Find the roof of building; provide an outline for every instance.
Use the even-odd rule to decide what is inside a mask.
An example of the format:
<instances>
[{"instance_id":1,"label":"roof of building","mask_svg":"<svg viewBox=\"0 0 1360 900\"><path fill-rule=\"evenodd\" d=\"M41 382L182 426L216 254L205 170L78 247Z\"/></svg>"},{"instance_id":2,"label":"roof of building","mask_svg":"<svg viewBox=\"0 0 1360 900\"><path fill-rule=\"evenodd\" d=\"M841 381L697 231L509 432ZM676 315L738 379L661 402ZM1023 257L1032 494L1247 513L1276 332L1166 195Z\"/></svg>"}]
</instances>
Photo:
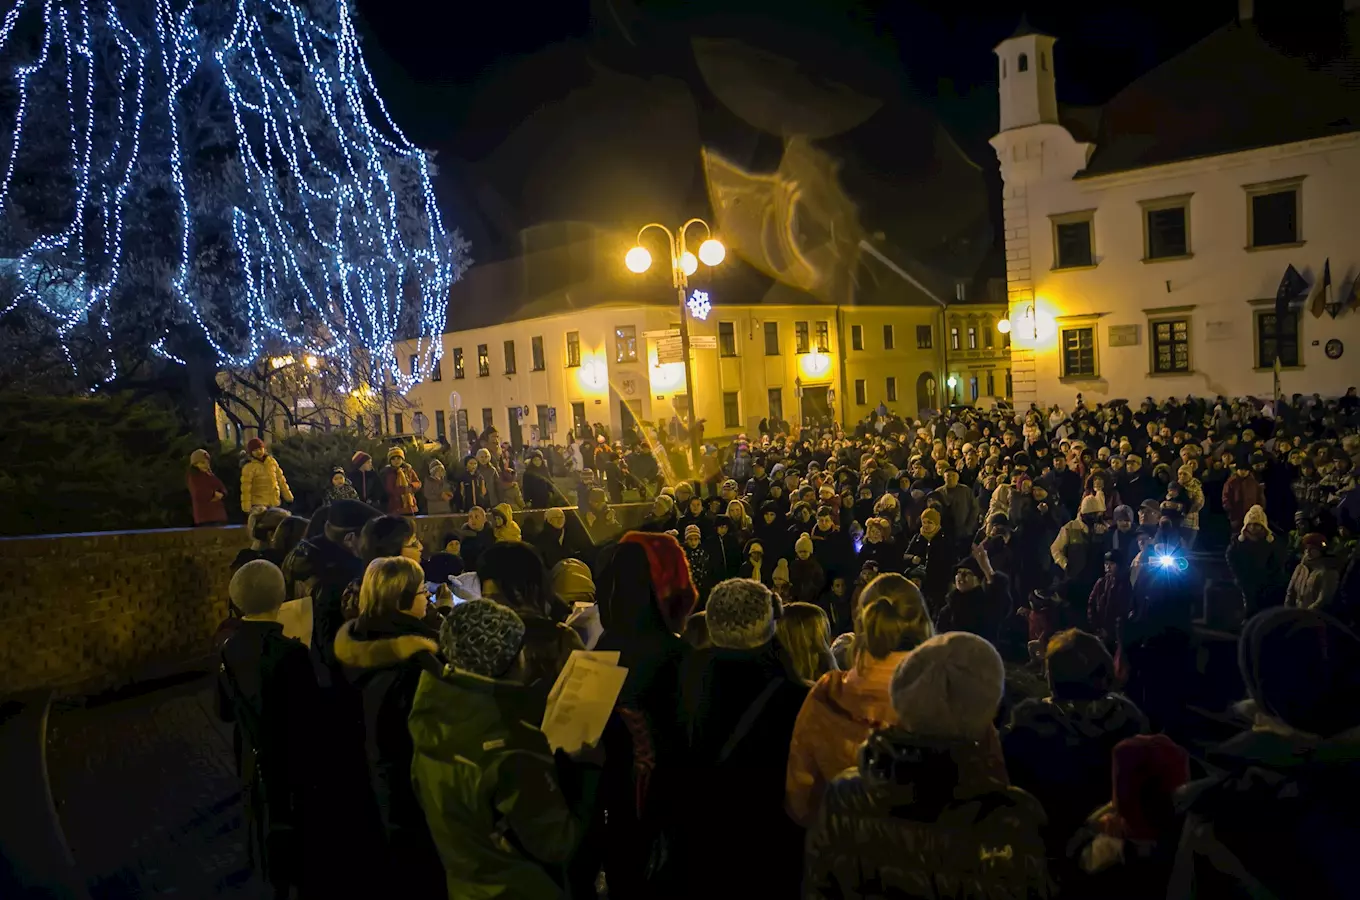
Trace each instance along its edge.
<instances>
[{"instance_id":1,"label":"roof of building","mask_svg":"<svg viewBox=\"0 0 1360 900\"><path fill-rule=\"evenodd\" d=\"M1331 136L1360 130L1360 66L1355 49L1360 46L1360 13L1351 10L1329 28L1286 31L1250 20L1221 28L1127 86L1102 109L1094 153L1083 175L1090 176Z\"/></svg>"}]
</instances>

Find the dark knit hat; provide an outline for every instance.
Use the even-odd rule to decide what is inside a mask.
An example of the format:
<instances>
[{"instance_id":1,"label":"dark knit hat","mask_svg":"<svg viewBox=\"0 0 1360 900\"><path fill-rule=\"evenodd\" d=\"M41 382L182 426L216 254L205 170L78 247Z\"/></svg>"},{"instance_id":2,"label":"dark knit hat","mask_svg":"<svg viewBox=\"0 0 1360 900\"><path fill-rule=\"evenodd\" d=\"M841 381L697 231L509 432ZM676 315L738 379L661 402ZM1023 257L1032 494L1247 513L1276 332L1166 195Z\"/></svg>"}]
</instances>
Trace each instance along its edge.
<instances>
[{"instance_id":1,"label":"dark knit hat","mask_svg":"<svg viewBox=\"0 0 1360 900\"><path fill-rule=\"evenodd\" d=\"M257 450L265 449L265 443L260 437L253 437L246 444L246 450L248 453L252 453Z\"/></svg>"},{"instance_id":2,"label":"dark knit hat","mask_svg":"<svg viewBox=\"0 0 1360 900\"><path fill-rule=\"evenodd\" d=\"M652 588L657 600L658 609L667 625L676 634L683 628L684 622L698 601L698 593L693 583L687 556L679 542L672 535L632 531L621 537L620 544L639 544L646 553Z\"/></svg>"},{"instance_id":3,"label":"dark knit hat","mask_svg":"<svg viewBox=\"0 0 1360 900\"><path fill-rule=\"evenodd\" d=\"M326 525L331 528L347 531L353 531L361 529L370 519L383 515L380 511L358 500L342 499L331 503L326 514Z\"/></svg>"},{"instance_id":4,"label":"dark knit hat","mask_svg":"<svg viewBox=\"0 0 1360 900\"><path fill-rule=\"evenodd\" d=\"M1300 544L1301 549L1304 550L1311 548L1315 548L1320 551L1325 548L1326 538L1324 534L1317 532L1310 532L1302 537Z\"/></svg>"},{"instance_id":5,"label":"dark knit hat","mask_svg":"<svg viewBox=\"0 0 1360 900\"><path fill-rule=\"evenodd\" d=\"M1028 468L1031 464L1031 460L1029 455L1026 451L1021 451L1013 454L1011 462L1014 467L1021 467Z\"/></svg>"},{"instance_id":6,"label":"dark knit hat","mask_svg":"<svg viewBox=\"0 0 1360 900\"><path fill-rule=\"evenodd\" d=\"M369 454L361 450L354 453L351 460L352 466L357 469L365 463L370 462L372 458L370 454Z\"/></svg>"},{"instance_id":7,"label":"dark knit hat","mask_svg":"<svg viewBox=\"0 0 1360 900\"><path fill-rule=\"evenodd\" d=\"M771 591L759 582L749 579L734 578L722 581L712 589L706 609L710 638L716 647L732 649L753 649L767 644L775 635L774 607Z\"/></svg>"},{"instance_id":8,"label":"dark knit hat","mask_svg":"<svg viewBox=\"0 0 1360 900\"><path fill-rule=\"evenodd\" d=\"M1054 698L1075 700L1094 699L1107 693L1113 684L1115 671L1114 660L1099 638L1080 629L1071 628L1054 635L1045 648L1045 672Z\"/></svg>"},{"instance_id":9,"label":"dark knit hat","mask_svg":"<svg viewBox=\"0 0 1360 900\"><path fill-rule=\"evenodd\" d=\"M1116 744L1112 752L1113 806L1119 821L1119 832L1126 838L1152 841L1164 836L1178 822L1172 795L1189 780L1189 757L1185 750L1164 734L1135 735Z\"/></svg>"},{"instance_id":10,"label":"dark knit hat","mask_svg":"<svg viewBox=\"0 0 1360 900\"><path fill-rule=\"evenodd\" d=\"M445 657L454 668L489 678L499 678L509 670L520 653L525 633L525 626L519 615L509 608L490 600L478 599L465 602L454 607L444 621L440 631L440 647Z\"/></svg>"},{"instance_id":11,"label":"dark knit hat","mask_svg":"<svg viewBox=\"0 0 1360 900\"><path fill-rule=\"evenodd\" d=\"M346 475L345 468L338 466L332 468L332 476L337 474L342 475Z\"/></svg>"},{"instance_id":12,"label":"dark knit hat","mask_svg":"<svg viewBox=\"0 0 1360 900\"><path fill-rule=\"evenodd\" d=\"M984 577L980 565L977 560L970 556L959 559L954 568L954 571L966 571L974 575L981 581Z\"/></svg>"},{"instance_id":13,"label":"dark knit hat","mask_svg":"<svg viewBox=\"0 0 1360 900\"><path fill-rule=\"evenodd\" d=\"M913 734L932 738L982 740L992 726L1002 695L1004 679L1002 660L994 647L985 639L966 632L950 632L932 637L910 651L897 667L891 679L891 699L902 727Z\"/></svg>"},{"instance_id":14,"label":"dark knit hat","mask_svg":"<svg viewBox=\"0 0 1360 900\"><path fill-rule=\"evenodd\" d=\"M229 595L231 603L241 614L247 616L268 613L278 609L286 601L286 591L284 577L281 571L274 563L258 558L243 565L232 577L229 586Z\"/></svg>"},{"instance_id":15,"label":"dark knit hat","mask_svg":"<svg viewBox=\"0 0 1360 900\"><path fill-rule=\"evenodd\" d=\"M1360 651L1360 637L1331 616L1315 610L1280 607L1260 613L1245 623L1239 643L1239 667L1247 692L1261 712L1298 730L1326 738L1360 725Z\"/></svg>"}]
</instances>

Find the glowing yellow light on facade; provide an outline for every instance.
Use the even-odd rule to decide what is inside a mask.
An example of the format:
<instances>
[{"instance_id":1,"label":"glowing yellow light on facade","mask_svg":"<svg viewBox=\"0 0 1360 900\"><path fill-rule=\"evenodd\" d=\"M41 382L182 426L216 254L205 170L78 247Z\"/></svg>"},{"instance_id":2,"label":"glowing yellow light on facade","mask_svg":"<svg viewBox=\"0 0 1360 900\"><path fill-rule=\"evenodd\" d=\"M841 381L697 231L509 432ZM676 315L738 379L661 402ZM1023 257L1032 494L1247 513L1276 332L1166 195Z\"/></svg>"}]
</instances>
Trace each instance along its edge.
<instances>
[{"instance_id":1,"label":"glowing yellow light on facade","mask_svg":"<svg viewBox=\"0 0 1360 900\"><path fill-rule=\"evenodd\" d=\"M293 364L295 361L292 356L283 356L279 357L272 357L270 361L272 368L277 369Z\"/></svg>"},{"instance_id":2,"label":"glowing yellow light on facade","mask_svg":"<svg viewBox=\"0 0 1360 900\"><path fill-rule=\"evenodd\" d=\"M686 276L693 275L698 268L699 262L695 255L689 251L685 251L680 258L680 265L681 269Z\"/></svg>"},{"instance_id":3,"label":"glowing yellow light on facade","mask_svg":"<svg viewBox=\"0 0 1360 900\"><path fill-rule=\"evenodd\" d=\"M710 238L700 245L698 255L699 259L706 265L713 267L719 265L725 258L725 247L718 239Z\"/></svg>"},{"instance_id":4,"label":"glowing yellow light on facade","mask_svg":"<svg viewBox=\"0 0 1360 900\"><path fill-rule=\"evenodd\" d=\"M628 269L635 273L642 273L648 270L652 262L652 258L650 253L646 248L639 246L635 246L626 253L625 260L625 264Z\"/></svg>"},{"instance_id":5,"label":"glowing yellow light on facade","mask_svg":"<svg viewBox=\"0 0 1360 900\"><path fill-rule=\"evenodd\" d=\"M997 322L997 330L1003 334L1008 334L1011 330L1011 322L1007 319L1003 318Z\"/></svg>"},{"instance_id":6,"label":"glowing yellow light on facade","mask_svg":"<svg viewBox=\"0 0 1360 900\"><path fill-rule=\"evenodd\" d=\"M607 368L603 360L596 358L584 360L578 371L578 379L583 387L591 391L596 392L604 390L607 384Z\"/></svg>"},{"instance_id":7,"label":"glowing yellow light on facade","mask_svg":"<svg viewBox=\"0 0 1360 900\"><path fill-rule=\"evenodd\" d=\"M800 356L800 367L807 376L822 376L830 370L831 362L829 355L814 350L813 352Z\"/></svg>"},{"instance_id":8,"label":"glowing yellow light on facade","mask_svg":"<svg viewBox=\"0 0 1360 900\"><path fill-rule=\"evenodd\" d=\"M654 391L666 392L682 387L684 383L684 368L683 363L675 363L657 364L653 355L650 380Z\"/></svg>"},{"instance_id":9,"label":"glowing yellow light on facade","mask_svg":"<svg viewBox=\"0 0 1360 900\"><path fill-rule=\"evenodd\" d=\"M308 368L315 369L319 366L320 359L314 355L307 355L305 358L305 363Z\"/></svg>"},{"instance_id":10,"label":"glowing yellow light on facade","mask_svg":"<svg viewBox=\"0 0 1360 900\"><path fill-rule=\"evenodd\" d=\"M950 375L947 380L947 385L950 389L957 388L958 380L954 375Z\"/></svg>"}]
</instances>

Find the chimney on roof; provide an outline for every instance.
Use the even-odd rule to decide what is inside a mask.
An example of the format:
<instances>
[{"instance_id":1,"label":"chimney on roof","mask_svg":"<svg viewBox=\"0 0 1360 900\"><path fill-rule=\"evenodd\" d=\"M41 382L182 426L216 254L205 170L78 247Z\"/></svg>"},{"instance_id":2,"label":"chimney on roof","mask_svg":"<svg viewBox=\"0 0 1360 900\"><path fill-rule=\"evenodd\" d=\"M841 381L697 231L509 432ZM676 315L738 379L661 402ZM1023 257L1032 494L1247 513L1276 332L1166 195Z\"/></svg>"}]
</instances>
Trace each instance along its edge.
<instances>
[{"instance_id":1,"label":"chimney on roof","mask_svg":"<svg viewBox=\"0 0 1360 900\"><path fill-rule=\"evenodd\" d=\"M1237 16L1239 24L1251 20L1254 12L1254 4L1253 0L1238 0L1238 12Z\"/></svg>"}]
</instances>

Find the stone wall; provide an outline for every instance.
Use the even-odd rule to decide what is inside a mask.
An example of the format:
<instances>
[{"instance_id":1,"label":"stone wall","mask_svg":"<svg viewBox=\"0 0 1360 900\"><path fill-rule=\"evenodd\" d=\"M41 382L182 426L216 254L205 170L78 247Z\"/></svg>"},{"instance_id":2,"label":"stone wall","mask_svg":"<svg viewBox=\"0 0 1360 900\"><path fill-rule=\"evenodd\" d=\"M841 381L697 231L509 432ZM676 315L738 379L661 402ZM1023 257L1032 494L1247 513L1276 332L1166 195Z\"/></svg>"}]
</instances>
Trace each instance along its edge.
<instances>
[{"instance_id":1,"label":"stone wall","mask_svg":"<svg viewBox=\"0 0 1360 900\"><path fill-rule=\"evenodd\" d=\"M213 633L227 615L230 563L247 542L242 526L42 536L0 539L0 695L47 686L68 694L91 693L208 664ZM431 551L438 549L444 533L462 526L465 516L417 517L418 534ZM640 523L651 504L627 504L615 507L625 527ZM539 526L541 511L517 514L526 536Z\"/></svg>"}]
</instances>

